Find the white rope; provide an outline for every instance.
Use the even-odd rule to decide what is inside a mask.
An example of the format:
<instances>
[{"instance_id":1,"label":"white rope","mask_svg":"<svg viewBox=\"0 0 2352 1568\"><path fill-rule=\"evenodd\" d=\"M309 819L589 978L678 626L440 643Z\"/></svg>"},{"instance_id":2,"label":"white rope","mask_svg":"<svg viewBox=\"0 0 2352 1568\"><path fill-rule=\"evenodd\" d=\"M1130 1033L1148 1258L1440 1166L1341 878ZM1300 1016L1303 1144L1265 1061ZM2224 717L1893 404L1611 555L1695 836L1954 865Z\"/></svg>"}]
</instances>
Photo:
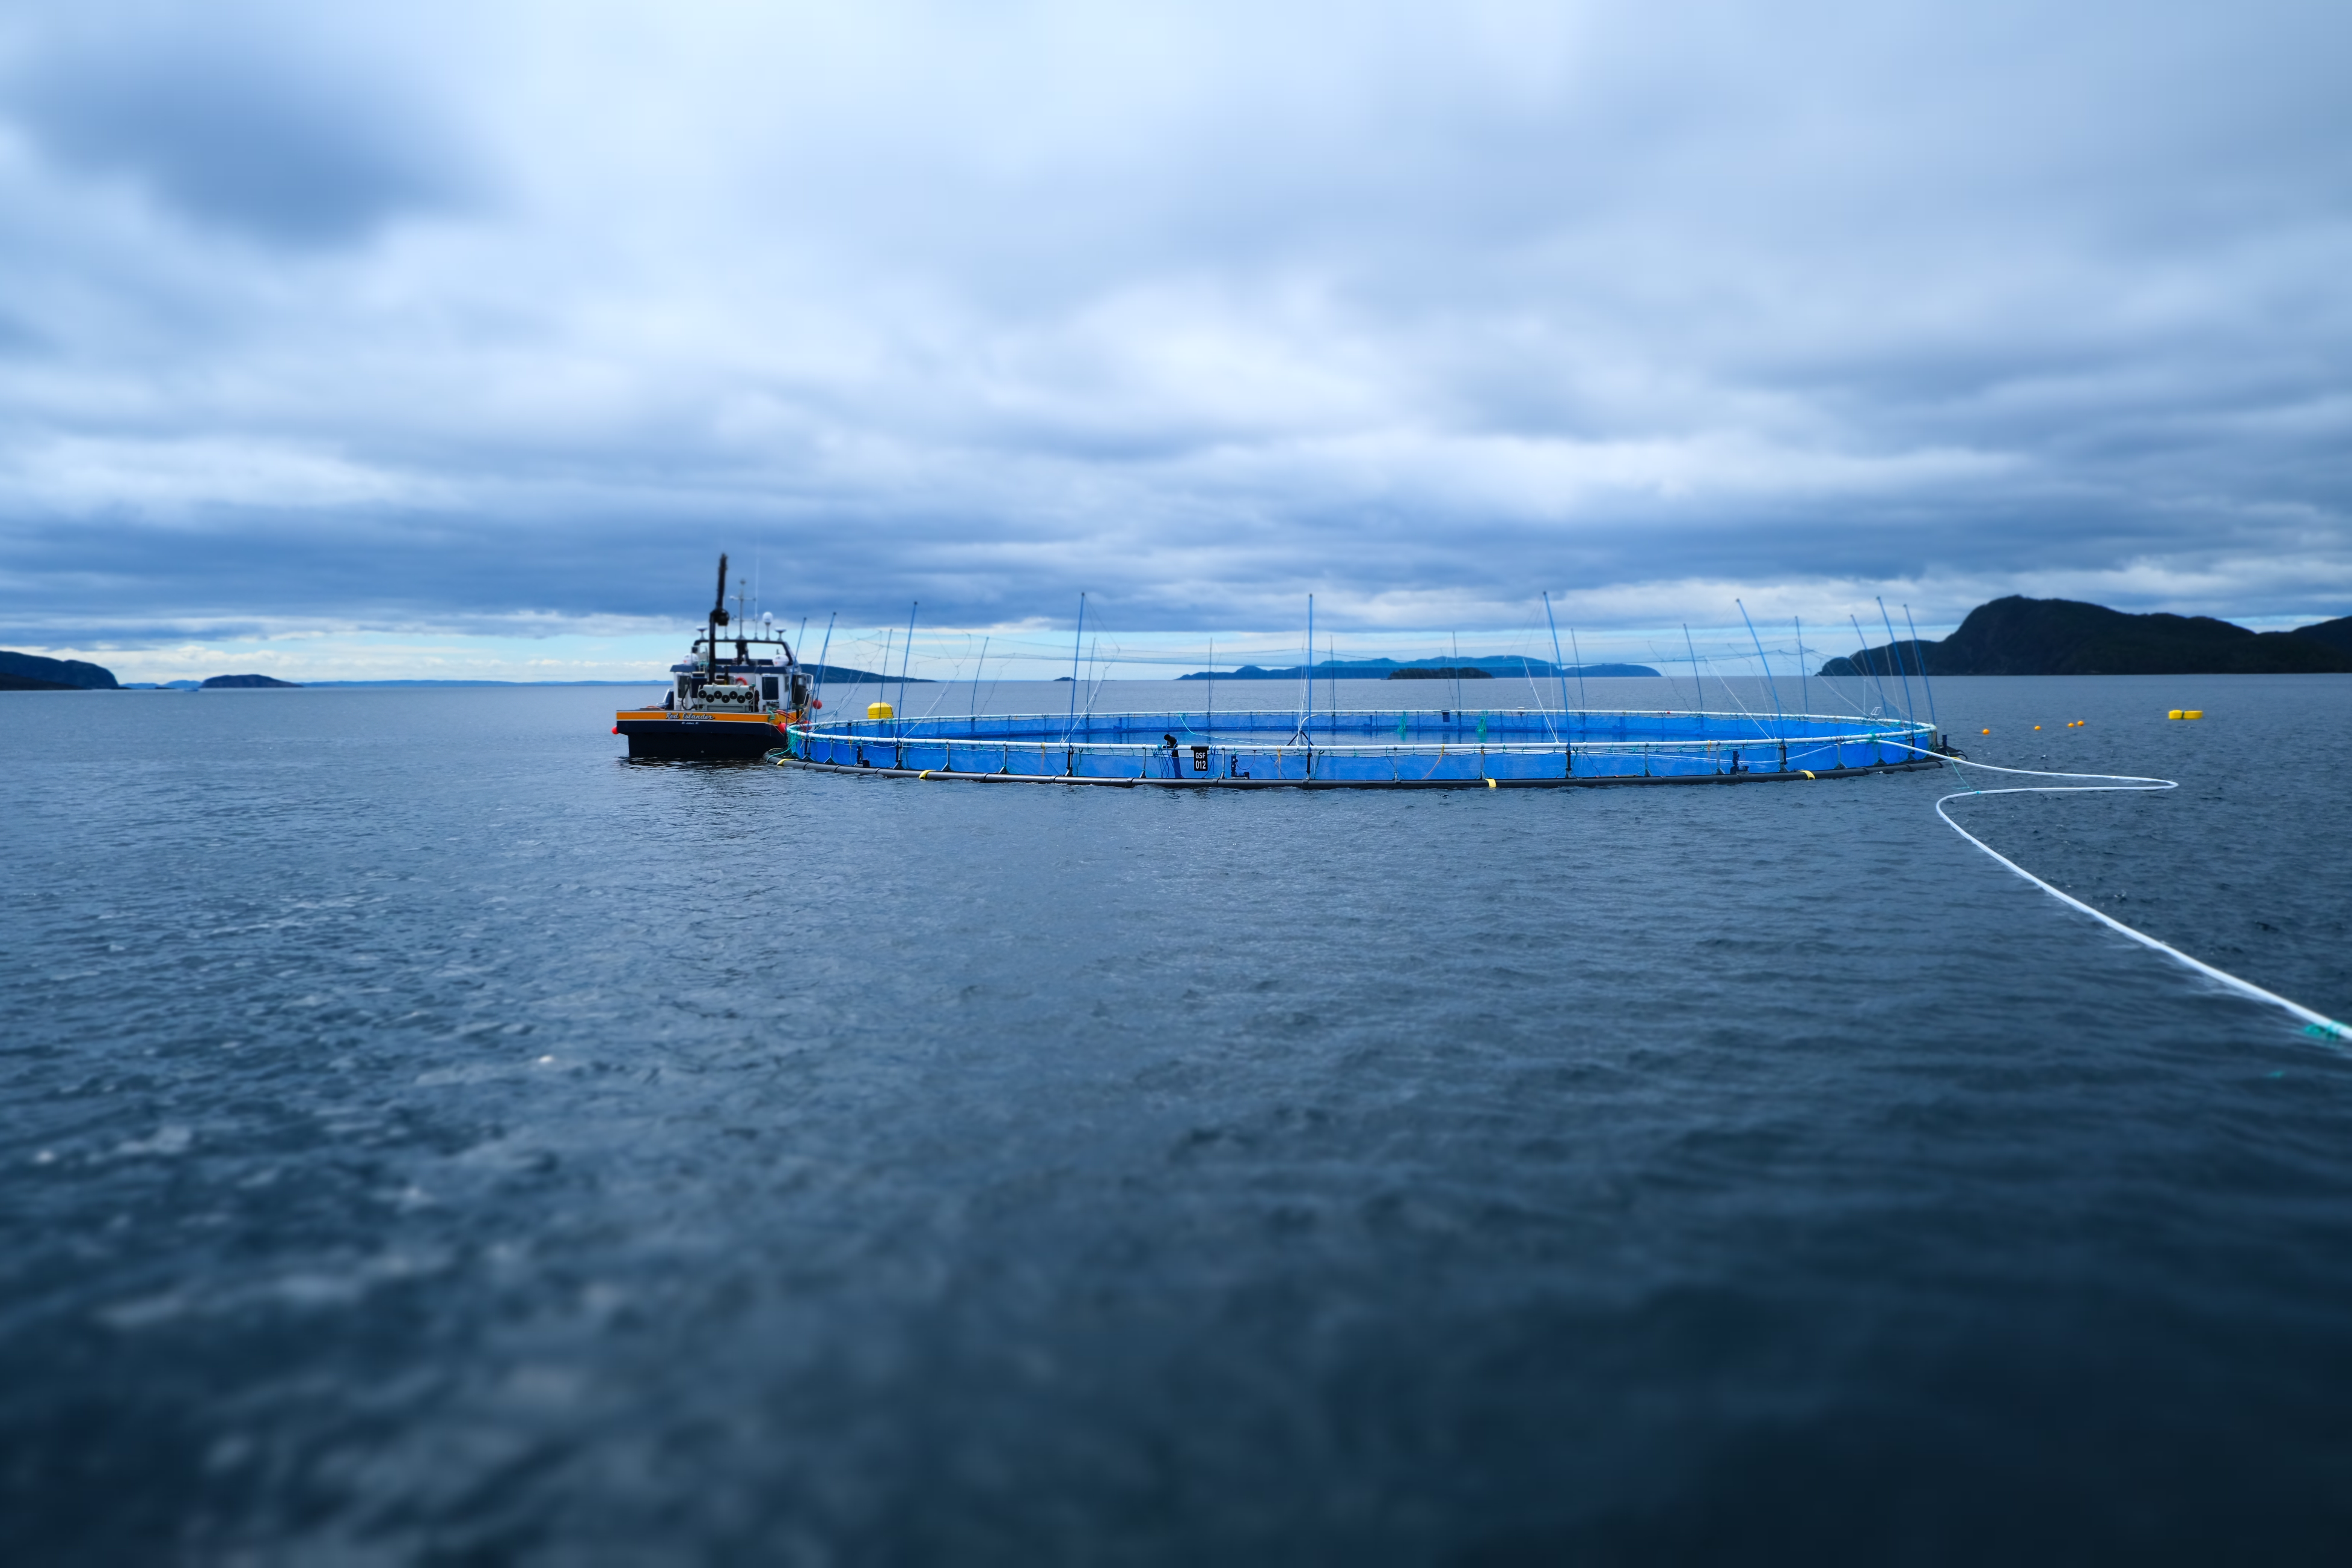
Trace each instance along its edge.
<instances>
[{"instance_id":1,"label":"white rope","mask_svg":"<svg viewBox=\"0 0 2352 1568\"><path fill-rule=\"evenodd\" d=\"M2352 1041L2352 1027L2206 963L2115 919L2024 868L1961 826L1945 809L1950 801L1972 797L2035 793L2155 793L2179 788L2177 781L2133 776L2005 768L1946 755L1946 763L2009 775L2105 780L2110 782L2092 784L2023 786L1958 792L1936 802L1936 813L1961 837L2021 878L2118 933L2167 956L2242 995L2281 1008L2307 1024L2306 1033L2342 1041ZM1902 747L1923 755L1937 755L1908 745Z\"/></svg>"}]
</instances>

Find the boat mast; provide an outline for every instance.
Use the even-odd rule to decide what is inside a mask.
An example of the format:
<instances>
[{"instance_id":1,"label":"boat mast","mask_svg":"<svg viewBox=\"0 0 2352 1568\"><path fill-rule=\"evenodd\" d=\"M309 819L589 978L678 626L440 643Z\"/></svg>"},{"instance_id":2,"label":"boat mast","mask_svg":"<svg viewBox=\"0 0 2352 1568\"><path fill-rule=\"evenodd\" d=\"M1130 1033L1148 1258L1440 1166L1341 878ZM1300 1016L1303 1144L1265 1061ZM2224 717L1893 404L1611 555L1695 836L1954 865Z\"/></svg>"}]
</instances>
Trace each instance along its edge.
<instances>
[{"instance_id":1,"label":"boat mast","mask_svg":"<svg viewBox=\"0 0 2352 1568\"><path fill-rule=\"evenodd\" d=\"M717 628L729 624L730 616L725 606L728 557L723 551L719 558L717 593L713 607L709 614L707 628L707 680L715 685L718 673Z\"/></svg>"}]
</instances>

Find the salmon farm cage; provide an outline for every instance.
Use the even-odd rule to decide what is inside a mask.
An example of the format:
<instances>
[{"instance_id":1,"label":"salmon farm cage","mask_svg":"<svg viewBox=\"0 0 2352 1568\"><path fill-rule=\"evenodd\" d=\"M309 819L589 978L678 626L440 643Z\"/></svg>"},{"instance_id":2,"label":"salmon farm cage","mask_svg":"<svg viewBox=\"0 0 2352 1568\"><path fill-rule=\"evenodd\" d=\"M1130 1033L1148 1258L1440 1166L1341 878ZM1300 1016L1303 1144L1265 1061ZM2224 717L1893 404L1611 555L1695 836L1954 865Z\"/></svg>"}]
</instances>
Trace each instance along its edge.
<instances>
[{"instance_id":1,"label":"salmon farm cage","mask_svg":"<svg viewBox=\"0 0 2352 1568\"><path fill-rule=\"evenodd\" d=\"M1931 724L1899 719L1688 711L1512 710L1400 710L1155 712L885 718L791 724L770 761L820 769L940 779L1192 788L1449 788L1683 784L1840 777L1939 766L1943 751Z\"/></svg>"}]
</instances>

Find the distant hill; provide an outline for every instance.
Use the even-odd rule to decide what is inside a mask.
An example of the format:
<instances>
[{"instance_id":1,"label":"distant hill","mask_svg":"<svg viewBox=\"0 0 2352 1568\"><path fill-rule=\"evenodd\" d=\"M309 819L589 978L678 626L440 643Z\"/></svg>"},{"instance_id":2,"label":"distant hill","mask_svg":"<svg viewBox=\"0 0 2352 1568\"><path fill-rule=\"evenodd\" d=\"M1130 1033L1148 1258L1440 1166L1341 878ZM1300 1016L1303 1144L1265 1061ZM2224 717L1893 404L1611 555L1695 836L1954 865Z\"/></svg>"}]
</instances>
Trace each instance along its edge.
<instances>
[{"instance_id":1,"label":"distant hill","mask_svg":"<svg viewBox=\"0 0 2352 1568\"><path fill-rule=\"evenodd\" d=\"M299 689L299 684L257 674L217 676L206 679L201 684L200 689Z\"/></svg>"},{"instance_id":2,"label":"distant hill","mask_svg":"<svg viewBox=\"0 0 2352 1568\"><path fill-rule=\"evenodd\" d=\"M2133 615L2083 602L2010 596L1974 608L1949 638L1903 640L1827 660L1821 674L1849 677L1864 671L1891 679L1908 673L1952 676L1991 675L2294 673L2352 671L2352 650L2309 633L2352 624L2352 617L2291 633L2259 633L2219 619L2159 614Z\"/></svg>"},{"instance_id":3,"label":"distant hill","mask_svg":"<svg viewBox=\"0 0 2352 1568\"><path fill-rule=\"evenodd\" d=\"M1313 676L1318 679L1387 679L1409 670L1447 671L1446 679L1454 669L1476 670L1492 678L1532 677L1545 679L1585 677L1594 679L1658 676L1660 671L1637 664L1600 664L1590 666L1556 666L1549 661L1497 656L1443 663L1433 660L1400 661L1389 658L1323 661L1313 666ZM1307 667L1264 668L1247 664L1236 669L1192 672L1177 678L1181 680L1298 680L1307 674ZM1405 679L1427 678L1406 675Z\"/></svg>"},{"instance_id":4,"label":"distant hill","mask_svg":"<svg viewBox=\"0 0 2352 1568\"><path fill-rule=\"evenodd\" d=\"M2332 620L2293 629L2289 635L2316 641L2347 652L2352 652L2352 615Z\"/></svg>"},{"instance_id":5,"label":"distant hill","mask_svg":"<svg viewBox=\"0 0 2352 1568\"><path fill-rule=\"evenodd\" d=\"M79 660L60 660L40 656L0 650L0 674L44 683L41 687L11 689L119 689L119 683L111 669Z\"/></svg>"},{"instance_id":6,"label":"distant hill","mask_svg":"<svg viewBox=\"0 0 2352 1568\"><path fill-rule=\"evenodd\" d=\"M86 689L68 684L0 672L0 690L14 690L33 691L37 690L63 691L79 690Z\"/></svg>"},{"instance_id":7,"label":"distant hill","mask_svg":"<svg viewBox=\"0 0 2352 1568\"><path fill-rule=\"evenodd\" d=\"M1416 680L1420 679L1448 680L1469 679L1492 679L1494 675L1486 669L1471 666L1449 667L1415 667L1394 669L1384 678L1389 680Z\"/></svg>"}]
</instances>

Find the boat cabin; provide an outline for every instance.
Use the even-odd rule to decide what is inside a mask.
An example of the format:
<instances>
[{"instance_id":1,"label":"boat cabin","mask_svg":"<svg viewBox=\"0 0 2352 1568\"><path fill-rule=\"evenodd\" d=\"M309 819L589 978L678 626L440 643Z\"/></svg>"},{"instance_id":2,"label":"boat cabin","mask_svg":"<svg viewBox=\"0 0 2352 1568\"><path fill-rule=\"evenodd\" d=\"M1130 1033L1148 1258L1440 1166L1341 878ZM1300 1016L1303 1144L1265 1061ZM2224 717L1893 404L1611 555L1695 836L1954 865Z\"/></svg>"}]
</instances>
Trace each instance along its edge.
<instances>
[{"instance_id":1,"label":"boat cabin","mask_svg":"<svg viewBox=\"0 0 2352 1568\"><path fill-rule=\"evenodd\" d=\"M812 683L782 637L719 638L714 659L711 643L698 637L688 658L671 667L672 689L661 704L667 710L753 712L806 710Z\"/></svg>"}]
</instances>

